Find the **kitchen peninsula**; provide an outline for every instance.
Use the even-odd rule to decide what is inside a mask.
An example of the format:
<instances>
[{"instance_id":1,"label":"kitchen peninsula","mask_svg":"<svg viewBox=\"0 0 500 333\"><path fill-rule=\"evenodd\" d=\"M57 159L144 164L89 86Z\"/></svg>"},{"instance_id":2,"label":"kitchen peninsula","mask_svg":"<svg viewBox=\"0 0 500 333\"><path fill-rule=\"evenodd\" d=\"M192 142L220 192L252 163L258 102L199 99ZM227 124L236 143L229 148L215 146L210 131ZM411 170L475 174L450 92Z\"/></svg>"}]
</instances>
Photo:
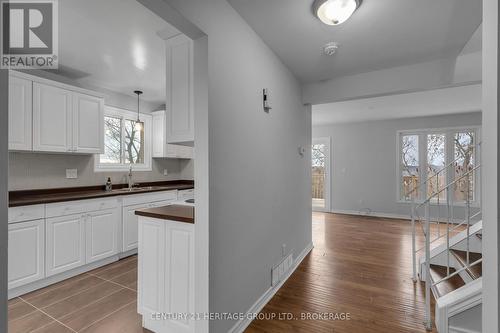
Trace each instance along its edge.
<instances>
[{"instance_id":1,"label":"kitchen peninsula","mask_svg":"<svg viewBox=\"0 0 500 333\"><path fill-rule=\"evenodd\" d=\"M166 206L136 210L135 213L138 217L139 228L138 247L138 311L142 316L143 327L157 333L170 332L194 332L194 267L194 205L167 205Z\"/></svg>"}]
</instances>

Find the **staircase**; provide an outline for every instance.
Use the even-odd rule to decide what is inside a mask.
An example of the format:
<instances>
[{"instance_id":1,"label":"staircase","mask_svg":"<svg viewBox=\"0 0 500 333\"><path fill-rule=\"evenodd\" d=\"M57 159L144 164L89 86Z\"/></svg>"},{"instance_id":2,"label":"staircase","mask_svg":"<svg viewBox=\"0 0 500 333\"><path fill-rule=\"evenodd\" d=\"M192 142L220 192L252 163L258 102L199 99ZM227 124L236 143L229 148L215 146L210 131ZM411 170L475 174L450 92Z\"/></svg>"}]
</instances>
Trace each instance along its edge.
<instances>
[{"instance_id":1,"label":"staircase","mask_svg":"<svg viewBox=\"0 0 500 333\"><path fill-rule=\"evenodd\" d=\"M461 172L457 173L457 165L464 160L464 156L459 156L424 181L411 191L426 194L418 202L415 198L411 203L413 279L418 284L417 276L425 286L425 328L431 331L433 327L431 312L431 296L434 296L435 325L438 333L481 333L482 275L482 229L481 210L474 200L478 192L473 184L480 184L479 164L458 168ZM468 150L470 154L481 147L477 145ZM417 248L417 237L420 241L423 237L423 245ZM446 179L446 184L440 184L439 179ZM427 192L432 181L432 193ZM462 194L457 201L457 191Z\"/></svg>"}]
</instances>

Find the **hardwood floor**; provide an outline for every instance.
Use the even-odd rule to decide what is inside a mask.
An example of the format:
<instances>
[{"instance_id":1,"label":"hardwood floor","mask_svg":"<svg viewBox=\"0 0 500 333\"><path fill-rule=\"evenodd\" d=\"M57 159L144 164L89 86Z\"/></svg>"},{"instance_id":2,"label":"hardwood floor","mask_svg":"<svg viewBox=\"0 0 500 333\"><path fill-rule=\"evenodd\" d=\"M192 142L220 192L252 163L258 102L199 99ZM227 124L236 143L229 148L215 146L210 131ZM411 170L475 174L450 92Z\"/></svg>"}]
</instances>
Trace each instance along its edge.
<instances>
[{"instance_id":1,"label":"hardwood floor","mask_svg":"<svg viewBox=\"0 0 500 333\"><path fill-rule=\"evenodd\" d=\"M424 284L412 282L411 251L411 227L408 221L334 214L313 213L313 238L314 248L284 285L264 308L262 314L269 315L283 313L292 313L293 319L254 320L246 331L247 333L266 332L345 332L349 333L366 332L426 332L423 325L424 315ZM332 313L339 315L335 320L301 320L301 315ZM351 319L347 320L336 319L342 314L348 313ZM423 245L423 238L417 238L418 244ZM437 226L433 225L432 232L437 234Z\"/></svg>"},{"instance_id":2,"label":"hardwood floor","mask_svg":"<svg viewBox=\"0 0 500 333\"><path fill-rule=\"evenodd\" d=\"M8 325L9 333L81 333L136 333L151 332L142 328L140 315L137 314L137 257L133 256L114 263L22 296L9 300L9 321Z\"/></svg>"}]
</instances>

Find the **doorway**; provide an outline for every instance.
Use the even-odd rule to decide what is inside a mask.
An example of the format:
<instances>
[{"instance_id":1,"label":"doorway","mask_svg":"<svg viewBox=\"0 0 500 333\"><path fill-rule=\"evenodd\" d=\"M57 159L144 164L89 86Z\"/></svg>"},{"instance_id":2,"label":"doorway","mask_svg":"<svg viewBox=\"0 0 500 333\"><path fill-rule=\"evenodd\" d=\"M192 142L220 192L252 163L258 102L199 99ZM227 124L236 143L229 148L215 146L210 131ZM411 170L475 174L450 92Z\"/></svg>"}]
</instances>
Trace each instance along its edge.
<instances>
[{"instance_id":1,"label":"doorway","mask_svg":"<svg viewBox=\"0 0 500 333\"><path fill-rule=\"evenodd\" d=\"M323 138L313 138L312 143L312 150L311 154L312 168L311 172L312 176L312 207L313 211L321 211L326 212L330 211L330 205L331 201L330 194L330 170L331 154L330 143L331 139L328 137Z\"/></svg>"}]
</instances>

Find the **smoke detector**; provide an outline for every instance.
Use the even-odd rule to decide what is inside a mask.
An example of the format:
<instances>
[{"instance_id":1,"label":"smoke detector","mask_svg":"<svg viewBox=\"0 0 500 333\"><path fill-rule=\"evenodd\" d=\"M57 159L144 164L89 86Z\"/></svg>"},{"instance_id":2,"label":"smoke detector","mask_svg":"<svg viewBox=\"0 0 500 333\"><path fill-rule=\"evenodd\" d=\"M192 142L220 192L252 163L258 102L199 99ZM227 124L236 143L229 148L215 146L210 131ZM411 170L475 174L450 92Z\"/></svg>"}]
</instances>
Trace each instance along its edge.
<instances>
[{"instance_id":1,"label":"smoke detector","mask_svg":"<svg viewBox=\"0 0 500 333\"><path fill-rule=\"evenodd\" d=\"M332 42L325 44L323 48L323 51L325 55L332 56L336 53L339 47L339 44L336 42Z\"/></svg>"}]
</instances>

